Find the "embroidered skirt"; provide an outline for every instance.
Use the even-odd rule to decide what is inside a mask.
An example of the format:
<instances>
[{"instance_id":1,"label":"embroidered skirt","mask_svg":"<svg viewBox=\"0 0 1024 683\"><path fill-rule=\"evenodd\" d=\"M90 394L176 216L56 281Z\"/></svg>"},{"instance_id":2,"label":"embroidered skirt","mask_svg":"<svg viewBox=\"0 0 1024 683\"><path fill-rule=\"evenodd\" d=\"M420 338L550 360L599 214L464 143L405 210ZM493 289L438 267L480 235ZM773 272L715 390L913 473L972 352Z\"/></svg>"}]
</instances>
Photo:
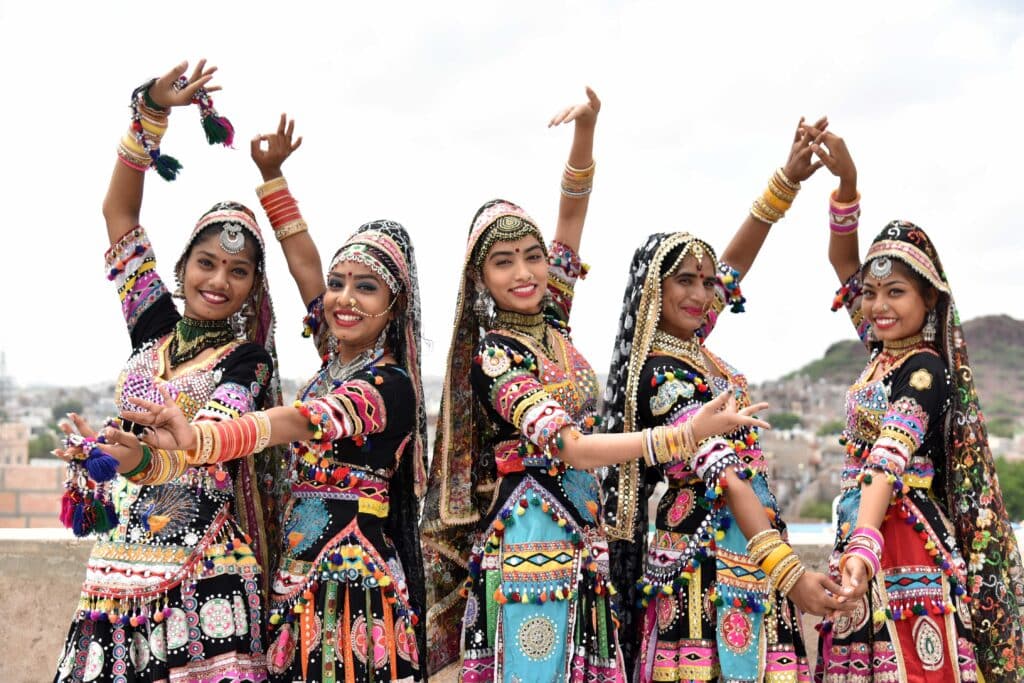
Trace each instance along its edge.
<instances>
[{"instance_id":1,"label":"embroidered skirt","mask_svg":"<svg viewBox=\"0 0 1024 683\"><path fill-rule=\"evenodd\" d=\"M908 494L891 505L880 530L885 542L881 561L882 573L872 579L870 587L852 613L840 617L820 639L816 681L830 683L921 681L939 680L960 682L977 681L977 667L969 629L959 617L967 608L955 587L963 578L963 564L952 538L948 519L926 489L911 488ZM830 559L830 573L839 581L838 563L847 540L846 535L855 526L860 499L860 488L847 488L841 497L838 511L840 527L836 547ZM961 577L955 585L950 577ZM943 571L941 561L946 563L948 571Z\"/></svg>"},{"instance_id":2,"label":"embroidered skirt","mask_svg":"<svg viewBox=\"0 0 1024 683\"><path fill-rule=\"evenodd\" d=\"M469 683L488 681L624 681L607 576L607 545L597 524L598 485L592 474L571 469L553 478L540 473L513 475L502 480L501 499L473 551L464 620L462 682Z\"/></svg>"}]
</instances>

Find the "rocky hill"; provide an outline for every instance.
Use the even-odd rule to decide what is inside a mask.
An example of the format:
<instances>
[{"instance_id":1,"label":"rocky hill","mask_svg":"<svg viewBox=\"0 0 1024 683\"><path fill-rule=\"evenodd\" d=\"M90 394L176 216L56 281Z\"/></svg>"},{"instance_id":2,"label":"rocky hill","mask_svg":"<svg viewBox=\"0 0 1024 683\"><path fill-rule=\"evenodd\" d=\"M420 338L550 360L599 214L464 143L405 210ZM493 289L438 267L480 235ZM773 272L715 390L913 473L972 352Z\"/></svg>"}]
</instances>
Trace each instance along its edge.
<instances>
[{"instance_id":1,"label":"rocky hill","mask_svg":"<svg viewBox=\"0 0 1024 683\"><path fill-rule=\"evenodd\" d=\"M971 364L985 415L994 434L1008 436L1010 432L1024 430L1024 322L1005 315L979 317L964 323L964 332L970 353ZM867 354L862 344L855 341L842 341L831 345L822 357L789 374L784 379L805 376L816 382L848 384L858 375L867 359Z\"/></svg>"}]
</instances>

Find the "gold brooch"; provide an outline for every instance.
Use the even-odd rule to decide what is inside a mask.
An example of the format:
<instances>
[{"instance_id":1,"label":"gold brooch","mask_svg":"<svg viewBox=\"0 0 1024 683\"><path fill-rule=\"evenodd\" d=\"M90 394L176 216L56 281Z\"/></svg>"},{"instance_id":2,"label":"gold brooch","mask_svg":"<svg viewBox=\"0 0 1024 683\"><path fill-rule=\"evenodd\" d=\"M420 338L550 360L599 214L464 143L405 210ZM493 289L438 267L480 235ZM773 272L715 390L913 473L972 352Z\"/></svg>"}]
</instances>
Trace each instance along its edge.
<instances>
[{"instance_id":1,"label":"gold brooch","mask_svg":"<svg viewBox=\"0 0 1024 683\"><path fill-rule=\"evenodd\" d=\"M909 383L911 387L918 391L925 391L931 388L933 383L933 376L927 369L921 368L910 375Z\"/></svg>"}]
</instances>

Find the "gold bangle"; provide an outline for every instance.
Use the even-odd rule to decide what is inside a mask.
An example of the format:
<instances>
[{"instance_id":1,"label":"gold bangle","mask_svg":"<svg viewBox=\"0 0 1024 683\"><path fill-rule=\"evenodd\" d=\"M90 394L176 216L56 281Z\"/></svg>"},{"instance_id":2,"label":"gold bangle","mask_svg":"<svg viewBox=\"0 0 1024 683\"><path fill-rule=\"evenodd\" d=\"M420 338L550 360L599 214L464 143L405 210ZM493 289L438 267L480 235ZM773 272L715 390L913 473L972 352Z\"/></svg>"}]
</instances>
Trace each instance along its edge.
<instances>
[{"instance_id":1,"label":"gold bangle","mask_svg":"<svg viewBox=\"0 0 1024 683\"><path fill-rule=\"evenodd\" d=\"M249 412L256 424L258 434L255 448L253 452L258 453L264 450L268 445L271 439L271 422L269 417L266 412L262 411Z\"/></svg>"},{"instance_id":2,"label":"gold bangle","mask_svg":"<svg viewBox=\"0 0 1024 683\"><path fill-rule=\"evenodd\" d=\"M760 564L763 571L769 574L775 569L784 558L793 553L792 547L785 543L782 543L771 551Z\"/></svg>"},{"instance_id":3,"label":"gold bangle","mask_svg":"<svg viewBox=\"0 0 1024 683\"><path fill-rule=\"evenodd\" d=\"M257 198L262 199L266 196L280 190L289 188L286 179L282 176L267 181L256 188Z\"/></svg>"},{"instance_id":4,"label":"gold bangle","mask_svg":"<svg viewBox=\"0 0 1024 683\"><path fill-rule=\"evenodd\" d=\"M800 190L801 186L800 182L795 182L789 179L784 172L783 168L779 166L772 178L777 178L781 184L795 195Z\"/></svg>"},{"instance_id":5,"label":"gold bangle","mask_svg":"<svg viewBox=\"0 0 1024 683\"><path fill-rule=\"evenodd\" d=\"M281 242L290 237L308 230L308 224L302 219L297 219L286 224L279 229L274 231L275 238L280 242Z\"/></svg>"},{"instance_id":6,"label":"gold bangle","mask_svg":"<svg viewBox=\"0 0 1024 683\"><path fill-rule=\"evenodd\" d=\"M756 534L747 541L747 552L748 556L752 555L754 550L770 537L778 537L781 541L781 535L778 530L771 527Z\"/></svg>"},{"instance_id":7,"label":"gold bangle","mask_svg":"<svg viewBox=\"0 0 1024 683\"><path fill-rule=\"evenodd\" d=\"M787 597L800 579L806 572L806 567L800 563L782 583L778 589L781 594Z\"/></svg>"}]
</instances>

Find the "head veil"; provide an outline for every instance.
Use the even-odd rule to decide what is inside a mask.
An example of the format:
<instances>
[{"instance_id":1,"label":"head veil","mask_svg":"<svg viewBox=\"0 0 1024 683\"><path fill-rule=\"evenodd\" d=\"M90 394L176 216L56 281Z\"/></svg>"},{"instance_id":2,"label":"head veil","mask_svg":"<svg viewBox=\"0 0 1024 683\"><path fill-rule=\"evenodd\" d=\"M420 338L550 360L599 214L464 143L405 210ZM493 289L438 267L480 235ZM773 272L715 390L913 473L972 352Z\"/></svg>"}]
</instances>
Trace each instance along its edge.
<instances>
[{"instance_id":1,"label":"head veil","mask_svg":"<svg viewBox=\"0 0 1024 683\"><path fill-rule=\"evenodd\" d=\"M662 280L673 272L680 262L698 246L711 257L714 267L718 269L715 252L708 244L685 232L652 234L635 252L631 264L606 387L602 423L606 432L629 432L638 430L636 401L639 378L651 348L652 340L660 319ZM624 622L619 635L638 633L640 624L634 623L635 585L641 574L647 526L646 502L654 482L647 483L647 466L640 458L630 462L609 468L603 486L605 497L605 530L609 537L612 581L625 601L622 615ZM709 312L709 324L702 330L707 333L723 306L724 299L719 296ZM637 643L627 639L621 643L626 660L632 661Z\"/></svg>"},{"instance_id":2,"label":"head veil","mask_svg":"<svg viewBox=\"0 0 1024 683\"><path fill-rule=\"evenodd\" d=\"M199 218L175 267L175 274L179 283L183 281L185 263L191 249L201 232L212 226L220 227L221 246L230 252L243 248L246 236L256 240L256 276L249 296L238 313L231 317L231 323L241 338L264 348L273 360L273 372L267 380L263 404L264 408L281 405L281 391L274 334L276 323L265 266L265 245L255 216L251 210L236 201L218 202ZM286 449L282 447L267 448L253 457L236 460L228 464L235 484L235 518L253 540L253 549L262 567L275 567L280 546L280 531L278 503L287 481ZM264 572L264 589L265 593L270 572Z\"/></svg>"},{"instance_id":3,"label":"head veil","mask_svg":"<svg viewBox=\"0 0 1024 683\"><path fill-rule=\"evenodd\" d=\"M478 286L480 265L494 242L516 240L532 234L544 245L543 237L535 222L518 205L502 200L492 200L481 207L471 225L459 286L454 325L447 363L428 487L421 527L427 564L429 671L434 672L458 658L464 602L459 593L468 574L467 565L476 525L489 504L496 476L493 460L486 462L481 456L481 440L488 423L470 385L470 369L483 331L473 305Z\"/></svg>"},{"instance_id":4,"label":"head veil","mask_svg":"<svg viewBox=\"0 0 1024 683\"><path fill-rule=\"evenodd\" d=\"M399 301L393 310L395 314L386 331L387 348L391 350L397 363L410 377L415 397L415 424L411 445L402 456L390 483L391 499L387 524L389 534L394 543L404 571L411 600L421 617L426 607L422 557L418 526L420 504L426 485L426 469L425 450L427 435L421 371L421 303L415 254L410 236L401 224L388 220L376 220L360 226L333 257L331 266L344 261L354 261L364 264L378 274ZM421 618L416 627L417 646L422 658L427 651L424 624Z\"/></svg>"},{"instance_id":5,"label":"head veil","mask_svg":"<svg viewBox=\"0 0 1024 683\"><path fill-rule=\"evenodd\" d=\"M908 266L938 290L940 296L936 308L938 325L935 343L952 376L953 390L952 402L944 426L944 445L949 471L945 490L935 492L947 505L955 530L958 545L968 565L968 586L977 660L987 680L1005 680L998 677L1004 652L1016 653L1016 662L1007 664L1002 675L1024 672L1024 590L1024 572L1014 533L1006 513L969 360L966 343L949 283L932 241L920 227L906 221L893 221L885 227L872 243L865 259L866 264L879 257L893 258ZM982 527L980 520L991 522Z\"/></svg>"}]
</instances>

